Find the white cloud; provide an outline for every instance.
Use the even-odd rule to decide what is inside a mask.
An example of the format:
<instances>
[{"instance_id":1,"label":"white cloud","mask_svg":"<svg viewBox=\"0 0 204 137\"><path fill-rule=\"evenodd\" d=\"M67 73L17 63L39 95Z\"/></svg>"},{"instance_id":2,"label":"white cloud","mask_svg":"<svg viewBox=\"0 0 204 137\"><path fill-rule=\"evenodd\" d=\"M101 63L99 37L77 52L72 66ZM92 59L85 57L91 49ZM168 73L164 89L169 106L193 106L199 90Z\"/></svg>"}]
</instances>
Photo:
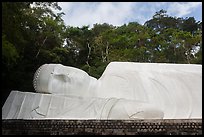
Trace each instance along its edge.
<instances>
[{"instance_id":1,"label":"white cloud","mask_svg":"<svg viewBox=\"0 0 204 137\"><path fill-rule=\"evenodd\" d=\"M97 2L82 2L78 3L76 2L72 3L70 2L62 3L63 2L59 3L66 15L63 18L67 25L76 26L90 25L91 26L96 23L107 23L118 26L119 25L123 25L126 20L132 18L133 18L133 10L134 4L129 2Z\"/></svg>"},{"instance_id":2,"label":"white cloud","mask_svg":"<svg viewBox=\"0 0 204 137\"><path fill-rule=\"evenodd\" d=\"M197 7L202 5L202 3L200 2L59 2L58 4L62 7L62 11L66 14L63 18L66 24L67 25L80 27L86 25L90 25L91 28L95 23L107 23L111 24L115 26L120 26L131 21L135 21L141 24L142 24L146 21L152 18L152 17L155 13L156 12L162 9L167 10L167 14L173 16L181 17L189 14L193 12Z\"/></svg>"},{"instance_id":3,"label":"white cloud","mask_svg":"<svg viewBox=\"0 0 204 137\"><path fill-rule=\"evenodd\" d=\"M200 2L172 2L174 3L170 3L168 9L167 8L168 13L175 16L179 16L180 17L185 16L189 14L197 7L203 4Z\"/></svg>"}]
</instances>

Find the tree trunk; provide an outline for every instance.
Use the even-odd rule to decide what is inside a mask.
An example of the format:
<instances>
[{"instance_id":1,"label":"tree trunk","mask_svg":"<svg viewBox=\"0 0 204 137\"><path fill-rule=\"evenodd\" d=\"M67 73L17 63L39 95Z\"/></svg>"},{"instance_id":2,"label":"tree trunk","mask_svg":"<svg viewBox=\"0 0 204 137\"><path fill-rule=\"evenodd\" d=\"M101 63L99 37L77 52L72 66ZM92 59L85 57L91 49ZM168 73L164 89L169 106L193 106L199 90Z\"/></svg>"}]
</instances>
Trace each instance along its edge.
<instances>
[{"instance_id":1,"label":"tree trunk","mask_svg":"<svg viewBox=\"0 0 204 137\"><path fill-rule=\"evenodd\" d=\"M41 48L44 44L47 39L47 35L45 39L44 39L42 44L39 49L37 55L36 53L36 58L37 58L40 52Z\"/></svg>"},{"instance_id":2,"label":"tree trunk","mask_svg":"<svg viewBox=\"0 0 204 137\"><path fill-rule=\"evenodd\" d=\"M106 61L110 62L109 61L109 56L108 58L109 54L109 43L107 41L106 50Z\"/></svg>"},{"instance_id":3,"label":"tree trunk","mask_svg":"<svg viewBox=\"0 0 204 137\"><path fill-rule=\"evenodd\" d=\"M91 48L89 43L87 43L88 51L88 53L86 63L88 65L89 69L90 72L90 70L89 60L91 52Z\"/></svg>"}]
</instances>

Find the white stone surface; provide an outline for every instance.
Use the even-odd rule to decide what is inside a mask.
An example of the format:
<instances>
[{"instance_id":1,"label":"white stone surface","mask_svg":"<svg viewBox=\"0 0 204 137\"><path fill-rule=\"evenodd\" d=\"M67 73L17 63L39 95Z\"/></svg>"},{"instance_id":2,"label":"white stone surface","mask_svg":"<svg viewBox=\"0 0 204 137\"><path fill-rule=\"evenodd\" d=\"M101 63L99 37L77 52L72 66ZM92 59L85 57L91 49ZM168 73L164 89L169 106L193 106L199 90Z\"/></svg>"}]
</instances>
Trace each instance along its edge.
<instances>
[{"instance_id":1,"label":"white stone surface","mask_svg":"<svg viewBox=\"0 0 204 137\"><path fill-rule=\"evenodd\" d=\"M156 118L175 119L202 118L202 65L186 64L145 63L121 62L112 62L107 67L102 75L98 80L90 76L85 72L76 68L64 66L60 64L45 64L38 69L34 77L34 85L35 89L38 93L21 92L17 91L12 91L2 109L2 119L39 119L44 118L53 119L62 118L69 119L152 119Z\"/></svg>"},{"instance_id":2,"label":"white stone surface","mask_svg":"<svg viewBox=\"0 0 204 137\"><path fill-rule=\"evenodd\" d=\"M4 105L2 109L2 119L137 119L142 119L146 117L149 118L162 118L164 113L156 108L152 107L153 106L142 102L132 101L124 99L108 98L85 98L73 96L62 96L50 94L45 94L26 92L16 91L12 91Z\"/></svg>"},{"instance_id":3,"label":"white stone surface","mask_svg":"<svg viewBox=\"0 0 204 137\"><path fill-rule=\"evenodd\" d=\"M168 119L179 118L202 118L202 65L184 64L176 64L154 63L143 63L121 62L111 62L107 67L105 71L101 77L98 81L100 81L100 85L97 92L97 95L103 98L111 97L120 98L124 98L132 100L143 101L147 103L151 104L161 109L164 113L164 118Z\"/></svg>"}]
</instances>

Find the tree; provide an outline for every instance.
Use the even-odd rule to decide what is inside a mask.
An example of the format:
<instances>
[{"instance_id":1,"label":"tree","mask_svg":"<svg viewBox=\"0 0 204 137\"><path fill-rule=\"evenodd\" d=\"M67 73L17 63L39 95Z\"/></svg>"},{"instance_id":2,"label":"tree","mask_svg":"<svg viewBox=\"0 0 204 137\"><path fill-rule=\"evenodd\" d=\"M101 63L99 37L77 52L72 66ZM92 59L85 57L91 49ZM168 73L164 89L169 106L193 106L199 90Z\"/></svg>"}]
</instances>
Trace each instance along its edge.
<instances>
[{"instance_id":1,"label":"tree","mask_svg":"<svg viewBox=\"0 0 204 137\"><path fill-rule=\"evenodd\" d=\"M2 2L2 44L3 70L2 74L4 81L3 88L3 96L8 94L11 90L16 89L24 91L32 91L34 90L32 85L33 75L35 71L41 64L43 58L38 58L39 55L42 56L40 50L44 50L47 55L51 55L55 58L60 58L50 49L54 49L56 47L61 47L63 42L64 34L63 34L65 26L61 18L62 14L54 14L50 8L52 7L60 8L56 3L49 2L41 3L43 2L36 3L39 6L30 6L35 3L32 2ZM48 59L46 63L51 62ZM56 61L57 63L60 59Z\"/></svg>"},{"instance_id":2,"label":"tree","mask_svg":"<svg viewBox=\"0 0 204 137\"><path fill-rule=\"evenodd\" d=\"M183 22L181 26L181 27L183 31L187 31L191 33L192 35L195 34L195 33L198 29L198 21L197 23L194 17L188 17L190 18L186 18Z\"/></svg>"}]
</instances>

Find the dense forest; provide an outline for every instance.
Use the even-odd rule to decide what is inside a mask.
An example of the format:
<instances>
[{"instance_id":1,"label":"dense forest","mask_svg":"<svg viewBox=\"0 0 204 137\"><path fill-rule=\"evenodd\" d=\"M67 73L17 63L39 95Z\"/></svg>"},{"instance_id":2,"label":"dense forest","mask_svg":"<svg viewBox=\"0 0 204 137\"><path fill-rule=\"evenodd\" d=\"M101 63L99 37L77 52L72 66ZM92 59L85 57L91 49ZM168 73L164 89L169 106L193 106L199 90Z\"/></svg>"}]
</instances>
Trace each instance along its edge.
<instances>
[{"instance_id":1,"label":"dense forest","mask_svg":"<svg viewBox=\"0 0 204 137\"><path fill-rule=\"evenodd\" d=\"M3 99L2 105L12 89L22 91L33 92L34 90L32 83L34 73L39 66L46 63L60 63L64 65L76 67L84 70L90 75L99 78L109 62L116 61L144 62L157 63L161 62L170 63L181 63L202 64L202 22L196 21L194 17L182 18L169 16L165 10L161 10L155 13L153 17L142 25L136 22L132 22L119 26L115 26L106 23L102 24L94 24L93 29L88 26L78 27L66 26L62 18L64 14L57 2L9 2L2 2L2 82L3 80L2 89ZM58 10L58 13L54 13L52 9Z\"/></svg>"}]
</instances>

